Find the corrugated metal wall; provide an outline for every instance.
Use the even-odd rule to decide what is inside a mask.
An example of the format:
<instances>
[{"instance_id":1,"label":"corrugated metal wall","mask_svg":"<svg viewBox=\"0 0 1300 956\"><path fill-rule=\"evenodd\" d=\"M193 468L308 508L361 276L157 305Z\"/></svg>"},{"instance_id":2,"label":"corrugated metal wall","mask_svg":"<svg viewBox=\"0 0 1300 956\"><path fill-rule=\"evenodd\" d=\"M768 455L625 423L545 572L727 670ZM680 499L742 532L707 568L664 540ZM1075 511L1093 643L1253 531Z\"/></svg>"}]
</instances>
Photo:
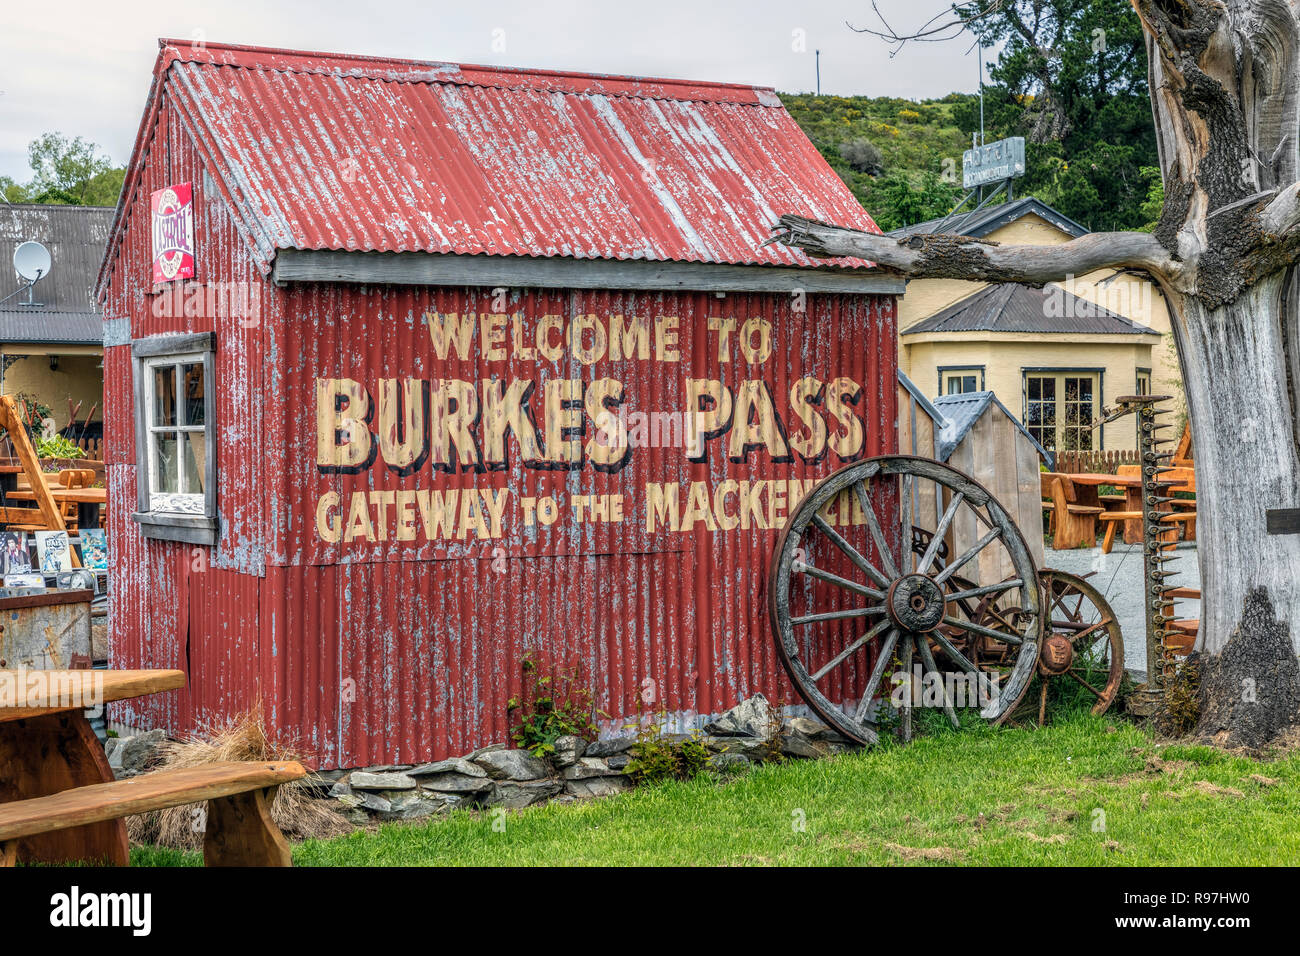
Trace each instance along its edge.
<instances>
[{"instance_id":1,"label":"corrugated metal wall","mask_svg":"<svg viewBox=\"0 0 1300 956\"><path fill-rule=\"evenodd\" d=\"M743 529L646 530L646 483L672 483L685 509L693 482L706 482L710 494L732 480L725 510L734 516L741 481L812 481L842 464L833 451L815 461L776 462L760 447L734 463L723 452L724 437L710 441L708 462L688 463L680 443L634 449L629 465L615 473L524 468L514 437L506 470L437 471L430 462L399 476L380 459L358 474L323 474L317 462L317 379L350 378L362 383L377 404L384 379L427 381L433 395L445 379L470 382L534 380L531 408L539 425L546 380L617 378L630 412L681 412L688 378L719 379L736 395L746 379L765 382L785 438L801 426L791 409L790 388L800 377L847 378L863 388L853 411L866 437L854 457L891 452L896 444L894 299L887 297L811 295L803 312L791 296L509 291L503 304L489 290L365 289L322 285L281 291L263 282L215 184L203 178L198 154L178 112L165 102L106 303L107 318L129 318L131 335L217 329L219 545L212 549L144 540L130 517L136 498L130 346L107 349L110 512L114 575L111 653L115 667L185 667L190 690L117 706L113 721L181 730L243 709L259 694L278 734L299 737L325 767L437 758L507 737L506 700L521 689L520 660L528 651L559 667L579 667L614 723L644 706L686 717L720 711L756 690L794 704L767 627L765 575L786 506ZM554 358L483 360L475 323L473 357L437 360L424 313L519 315L525 334L545 316L646 317L651 357L581 364L567 349ZM510 492L500 537L399 541L390 518L386 540L324 541L315 514L323 494L453 489ZM250 284L258 316L158 316L138 277L149 274L149 191L182 180L196 183L198 279ZM527 530L517 507L522 496L554 495L566 509L574 494L625 494L628 517L620 524L558 522ZM709 318L770 321L772 356L751 367L732 342L729 362L721 362ZM656 360L655 320L676 316L678 360Z\"/></svg>"},{"instance_id":2,"label":"corrugated metal wall","mask_svg":"<svg viewBox=\"0 0 1300 956\"><path fill-rule=\"evenodd\" d=\"M176 105L164 99L150 139L144 175L130 199L133 217L105 299L105 320L128 320L131 338L173 332L217 331L218 490L222 533L217 548L203 548L145 539L130 516L136 509L136 468L131 354L129 344L115 344L105 349L105 394L110 536L113 583L110 604L110 657L114 667L180 667L190 674L190 689L113 706L110 719L135 726L163 726L182 730L246 708L256 692L259 669L259 604L264 567L262 490L266 443L262 430L262 387L266 337L274 291L258 272L227 208L203 174L200 159ZM149 199L151 190L186 180L196 185L197 286L172 287L162 296L148 291L151 266Z\"/></svg>"},{"instance_id":3,"label":"corrugated metal wall","mask_svg":"<svg viewBox=\"0 0 1300 956\"><path fill-rule=\"evenodd\" d=\"M764 482L812 481L843 463L833 451L815 462L774 462L764 448L751 450L743 463L729 460L726 435L708 442L708 462L692 463L672 434L659 435L664 447L638 447L617 474L524 467L512 437L507 470L438 472L431 461L402 477L378 460L359 474L323 474L317 464L317 380L343 377L363 384L376 403L383 379L472 382L529 380L536 383L531 407L540 426L546 380L617 378L630 410L667 413L686 408L686 379L713 378L737 394L746 379L764 382L786 433L801 429L790 403L791 387L798 378L850 379L863 388L854 412L865 425L864 441L851 458L894 450L895 424L892 299L814 295L799 313L788 296L511 292L503 304L489 290L312 288L291 290L269 346L279 360L266 404L268 433L284 437L284 452L268 460L268 563L285 566L292 591L277 597L263 637L287 651L267 659L289 722L307 739L326 741L336 720L344 765L414 759L459 752L507 736L505 700L521 690L520 659L526 653L588 675L600 707L615 719L634 714L649 694L653 709L681 715L713 713L756 691L793 703L769 636L764 576L787 506L777 507L761 493L762 519L730 530L710 529L708 517L689 530L647 529L646 483L671 483L685 510L693 483L705 482L713 513L717 489L729 482ZM485 362L476 321L468 360L435 358L424 314L484 315L496 311L518 321L529 344L542 316L644 317L650 330L650 358L579 364L567 350L554 361L508 358ZM399 541L391 511L385 536L363 537L331 544L316 528L316 505L327 492L340 495L339 520L344 521L352 494L451 488L509 493L500 537L432 540ZM773 352L762 365L747 365L732 334L729 361L721 363L709 317L742 323L751 316L770 320ZM623 523L575 523L569 510L574 494L619 494L627 504ZM525 526L519 500L554 495L567 515L550 527ZM680 319L679 360L655 361L653 327L659 316ZM315 592L331 611L318 617L296 604ZM738 515L736 492L723 500L727 515ZM311 655L292 651L305 637ZM583 441L597 431L587 417Z\"/></svg>"}]
</instances>

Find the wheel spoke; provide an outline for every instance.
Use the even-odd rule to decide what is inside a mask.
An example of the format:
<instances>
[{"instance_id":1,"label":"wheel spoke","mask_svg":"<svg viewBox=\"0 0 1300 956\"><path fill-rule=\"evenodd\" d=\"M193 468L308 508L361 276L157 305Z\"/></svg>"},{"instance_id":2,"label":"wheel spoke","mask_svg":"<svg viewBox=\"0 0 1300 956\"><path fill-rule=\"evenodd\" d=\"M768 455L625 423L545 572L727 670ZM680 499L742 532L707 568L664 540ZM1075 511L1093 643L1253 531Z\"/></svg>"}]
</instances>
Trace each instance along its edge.
<instances>
[{"instance_id":1,"label":"wheel spoke","mask_svg":"<svg viewBox=\"0 0 1300 956\"><path fill-rule=\"evenodd\" d=\"M889 632L881 646L879 655L868 681L867 686L853 717L856 722L862 722L866 712L880 684L883 674L891 659L900 636L899 631L895 628Z\"/></svg>"},{"instance_id":2,"label":"wheel spoke","mask_svg":"<svg viewBox=\"0 0 1300 956\"><path fill-rule=\"evenodd\" d=\"M952 499L949 506L940 519L929 544L917 567L918 573L927 573L937 554L943 542L943 538L956 513L965 497L963 492L957 492Z\"/></svg>"},{"instance_id":3,"label":"wheel spoke","mask_svg":"<svg viewBox=\"0 0 1300 956\"><path fill-rule=\"evenodd\" d=\"M792 570L797 573L803 573L851 592L878 600L884 600L885 593L799 561L795 561L792 565Z\"/></svg>"},{"instance_id":4,"label":"wheel spoke","mask_svg":"<svg viewBox=\"0 0 1300 956\"><path fill-rule=\"evenodd\" d=\"M1089 684L1072 669L1069 669L1065 672L1076 681L1100 699L1104 699L1104 694Z\"/></svg>"},{"instance_id":5,"label":"wheel spoke","mask_svg":"<svg viewBox=\"0 0 1300 956\"><path fill-rule=\"evenodd\" d=\"M942 674L938 669L927 639L923 635L917 642L924 667L935 674L939 680L942 694L943 708L954 728L959 730L960 724L951 700Z\"/></svg>"},{"instance_id":6,"label":"wheel spoke","mask_svg":"<svg viewBox=\"0 0 1300 956\"><path fill-rule=\"evenodd\" d=\"M986 675L958 650L943 633L937 630L931 633L950 660L963 670L976 675L977 681L983 681L987 693L992 697L992 688Z\"/></svg>"},{"instance_id":7,"label":"wheel spoke","mask_svg":"<svg viewBox=\"0 0 1300 956\"><path fill-rule=\"evenodd\" d=\"M1022 579L1017 578L1011 580L992 585L983 586L952 593L947 596L946 601L958 601L987 594L995 593L1020 587L1024 584Z\"/></svg>"},{"instance_id":8,"label":"wheel spoke","mask_svg":"<svg viewBox=\"0 0 1300 956\"><path fill-rule=\"evenodd\" d=\"M941 583L949 577L978 554L985 547L994 540L1001 536L1002 532L1000 528L995 527L983 536L969 549L955 561L947 565L933 580L937 583Z\"/></svg>"},{"instance_id":9,"label":"wheel spoke","mask_svg":"<svg viewBox=\"0 0 1300 956\"><path fill-rule=\"evenodd\" d=\"M913 474L909 473L903 477L900 499L901 509L902 541L900 567L904 573L910 568L914 568L915 555L912 549L912 542L913 526L912 517L915 480Z\"/></svg>"},{"instance_id":10,"label":"wheel spoke","mask_svg":"<svg viewBox=\"0 0 1300 956\"><path fill-rule=\"evenodd\" d=\"M914 642L914 636L909 632L904 636L904 648L901 655L906 681L907 692L904 698L902 718L902 740L906 742L910 741L912 734L913 685L912 662Z\"/></svg>"},{"instance_id":11,"label":"wheel spoke","mask_svg":"<svg viewBox=\"0 0 1300 956\"><path fill-rule=\"evenodd\" d=\"M810 614L791 618L790 623L795 626L838 620L872 616L885 613L885 607L870 607L868 608L856 608Z\"/></svg>"},{"instance_id":12,"label":"wheel spoke","mask_svg":"<svg viewBox=\"0 0 1300 956\"><path fill-rule=\"evenodd\" d=\"M877 583L886 588L890 586L890 580L873 566L819 514L813 514L812 523L837 546L849 559L852 563Z\"/></svg>"},{"instance_id":13,"label":"wheel spoke","mask_svg":"<svg viewBox=\"0 0 1300 956\"><path fill-rule=\"evenodd\" d=\"M1079 646L1079 642L1083 641L1096 632L1101 629L1109 626L1113 622L1111 618L1106 618L1105 620L1098 622L1075 634L1069 638L1070 642L1077 650ZM1084 646L1089 646L1097 640L1095 637L1091 640L1087 640ZM1053 628L1055 629L1057 623L1053 621Z\"/></svg>"},{"instance_id":14,"label":"wheel spoke","mask_svg":"<svg viewBox=\"0 0 1300 956\"><path fill-rule=\"evenodd\" d=\"M892 577L897 577L899 573L898 569L894 564L882 530L863 481L859 481L853 487L866 518L869 530L887 572Z\"/></svg>"},{"instance_id":15,"label":"wheel spoke","mask_svg":"<svg viewBox=\"0 0 1300 956\"><path fill-rule=\"evenodd\" d=\"M859 648L867 643L889 625L891 621L887 619L882 621L848 646L811 677L814 682L818 681L833 669L846 660Z\"/></svg>"},{"instance_id":16,"label":"wheel spoke","mask_svg":"<svg viewBox=\"0 0 1300 956\"><path fill-rule=\"evenodd\" d=\"M1015 623L1004 616L1004 612L1000 610L995 605L986 608L984 613L995 622L1004 625L1012 635L1017 633L1017 628ZM1020 610L1019 608L1008 609L1007 613L1013 613Z\"/></svg>"},{"instance_id":17,"label":"wheel spoke","mask_svg":"<svg viewBox=\"0 0 1300 956\"><path fill-rule=\"evenodd\" d=\"M970 622L951 616L944 616L943 622L950 625L972 633L994 638L1003 642L1018 645L1023 644L1023 638L1014 634L1010 634Z\"/></svg>"}]
</instances>

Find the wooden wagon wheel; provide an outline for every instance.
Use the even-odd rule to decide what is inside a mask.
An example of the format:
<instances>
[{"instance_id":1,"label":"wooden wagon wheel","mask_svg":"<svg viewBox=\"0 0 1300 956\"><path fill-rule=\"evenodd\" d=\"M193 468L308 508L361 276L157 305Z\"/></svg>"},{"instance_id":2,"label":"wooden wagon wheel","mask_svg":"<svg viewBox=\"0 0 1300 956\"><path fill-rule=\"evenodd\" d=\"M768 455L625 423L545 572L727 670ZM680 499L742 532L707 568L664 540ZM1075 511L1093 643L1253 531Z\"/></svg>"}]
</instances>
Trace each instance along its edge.
<instances>
[{"instance_id":1,"label":"wooden wagon wheel","mask_svg":"<svg viewBox=\"0 0 1300 956\"><path fill-rule=\"evenodd\" d=\"M1037 674L1019 710L1024 711L1036 704L1037 724L1043 727L1050 705L1061 696L1052 685L1058 682L1067 686L1081 687L1084 699L1092 701L1090 709L1093 714L1103 714L1116 699L1124 674L1124 649L1121 629L1115 613L1102 594L1082 577L1052 569L1043 569L1038 576L1042 587L1045 628Z\"/></svg>"},{"instance_id":2,"label":"wooden wagon wheel","mask_svg":"<svg viewBox=\"0 0 1300 956\"><path fill-rule=\"evenodd\" d=\"M939 689L934 701L957 727L957 708L975 706L983 718L999 722L1016 706L1034 675L1042 626L1036 568L1014 520L989 492L964 473L933 460L910 456L882 456L847 465L817 484L792 512L778 541L769 576L769 610L779 653L792 682L811 709L845 736L866 744L878 741L878 726L873 701L880 692L897 702L902 739L910 739L916 691L908 692L917 676ZM1019 608L1016 615L990 627L975 618L1002 603ZM1011 577L980 580L985 566L1014 569ZM996 667L972 662L977 649L981 658L996 659Z\"/></svg>"}]
</instances>

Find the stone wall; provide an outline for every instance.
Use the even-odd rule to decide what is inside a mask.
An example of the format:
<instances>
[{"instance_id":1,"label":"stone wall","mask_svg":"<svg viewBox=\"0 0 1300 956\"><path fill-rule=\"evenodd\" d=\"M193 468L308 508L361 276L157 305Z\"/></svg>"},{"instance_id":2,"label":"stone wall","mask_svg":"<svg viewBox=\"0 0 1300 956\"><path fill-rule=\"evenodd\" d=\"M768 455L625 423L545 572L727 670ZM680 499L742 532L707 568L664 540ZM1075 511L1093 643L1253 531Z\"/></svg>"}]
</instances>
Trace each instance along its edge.
<instances>
[{"instance_id":1,"label":"stone wall","mask_svg":"<svg viewBox=\"0 0 1300 956\"><path fill-rule=\"evenodd\" d=\"M461 757L420 765L380 766L315 774L320 789L340 804L343 814L355 824L416 819L460 808L490 808L520 809L533 805L615 795L634 787L627 770L637 754L637 737L631 734L588 742L573 736L559 738L554 755L543 760L499 742ZM855 746L822 722L805 717L780 718L763 695L755 695L707 724L700 739L710 753L709 768L721 774L735 773L753 765L774 760L815 758L843 752ZM688 735L672 734L663 738L674 743L684 741Z\"/></svg>"}]
</instances>

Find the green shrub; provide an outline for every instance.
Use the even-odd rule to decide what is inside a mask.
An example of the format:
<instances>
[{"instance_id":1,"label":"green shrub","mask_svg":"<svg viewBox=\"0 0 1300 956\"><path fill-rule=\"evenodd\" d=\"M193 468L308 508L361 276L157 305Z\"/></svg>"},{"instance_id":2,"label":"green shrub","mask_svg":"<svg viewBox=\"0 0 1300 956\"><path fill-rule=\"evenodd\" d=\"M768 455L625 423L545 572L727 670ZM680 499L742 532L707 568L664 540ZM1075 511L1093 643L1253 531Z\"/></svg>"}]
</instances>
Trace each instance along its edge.
<instances>
[{"instance_id":1,"label":"green shrub","mask_svg":"<svg viewBox=\"0 0 1300 956\"><path fill-rule=\"evenodd\" d=\"M684 780L693 779L707 767L711 754L703 743L701 732L697 730L683 740L676 740L664 735L662 722L643 727L638 733L637 742L629 749L632 756L625 773L636 785L670 779Z\"/></svg>"},{"instance_id":2,"label":"green shrub","mask_svg":"<svg viewBox=\"0 0 1300 956\"><path fill-rule=\"evenodd\" d=\"M37 435L35 439L35 447L39 458L76 459L85 457L85 452L71 440L57 434L48 438Z\"/></svg>"},{"instance_id":3,"label":"green shrub","mask_svg":"<svg viewBox=\"0 0 1300 956\"><path fill-rule=\"evenodd\" d=\"M513 717L518 711L522 716L511 732L516 745L541 759L556 753L555 742L561 737L571 735L590 741L598 737L598 729L593 722L596 715L591 689L580 686L580 672L543 673L537 660L530 652L521 659L521 669L526 682L532 681L523 698L512 696L507 703L507 717Z\"/></svg>"}]
</instances>

